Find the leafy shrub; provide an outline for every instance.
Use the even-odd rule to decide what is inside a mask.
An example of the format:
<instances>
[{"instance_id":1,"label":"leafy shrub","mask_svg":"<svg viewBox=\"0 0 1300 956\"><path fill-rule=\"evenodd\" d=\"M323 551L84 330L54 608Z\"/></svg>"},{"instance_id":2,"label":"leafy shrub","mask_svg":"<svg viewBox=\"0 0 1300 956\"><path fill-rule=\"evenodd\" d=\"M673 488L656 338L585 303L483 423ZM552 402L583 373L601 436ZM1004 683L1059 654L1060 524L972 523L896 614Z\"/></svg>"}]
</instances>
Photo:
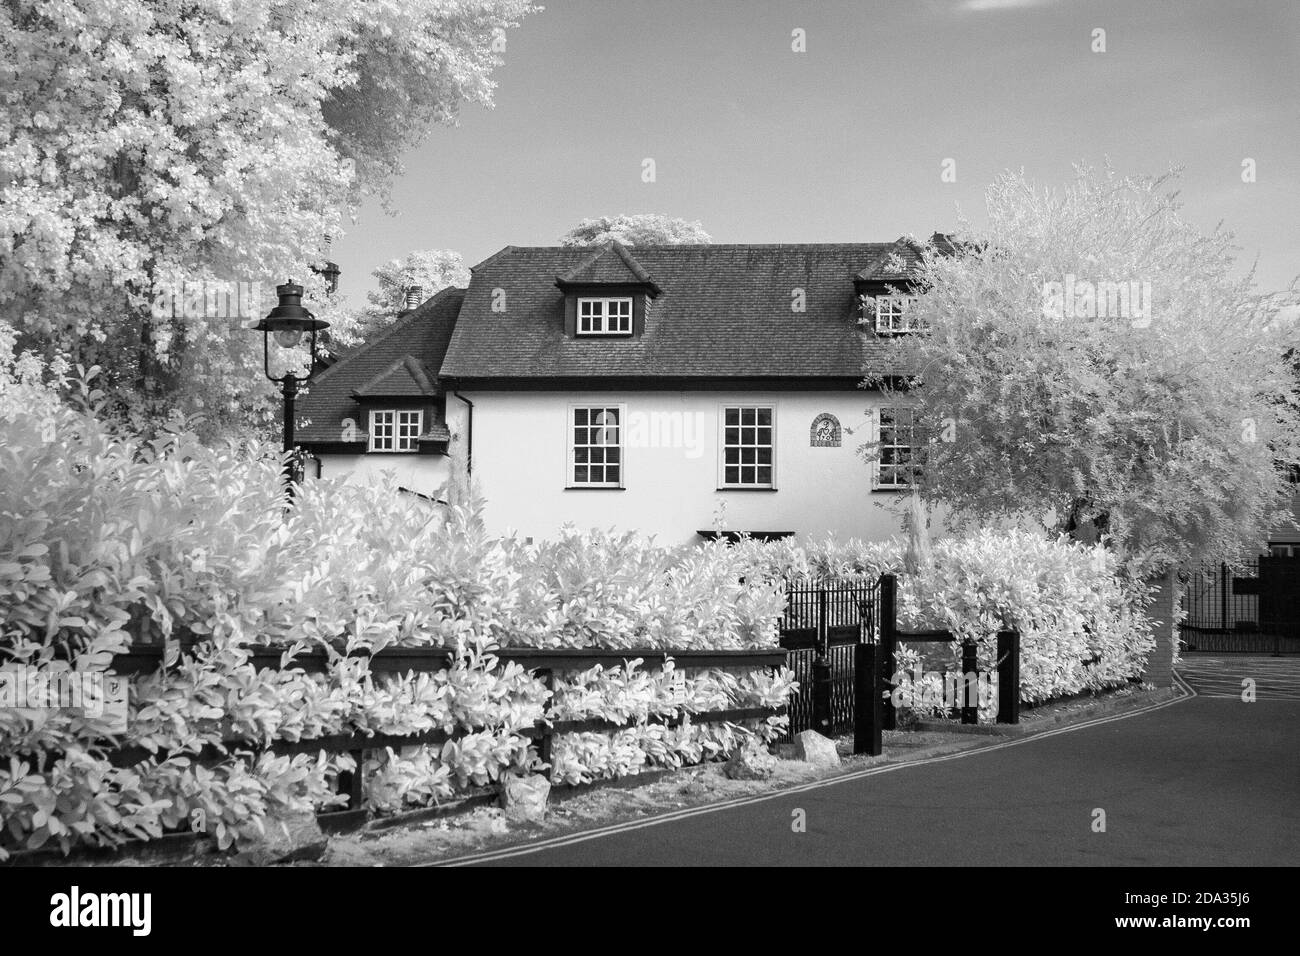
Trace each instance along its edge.
<instances>
[{"instance_id":1,"label":"leafy shrub","mask_svg":"<svg viewBox=\"0 0 1300 956\"><path fill-rule=\"evenodd\" d=\"M805 546L743 542L739 549L754 572L765 577L782 574L874 579L886 571L898 576L898 618L902 629L945 629L978 642L980 669L995 671L996 631L1013 627L1021 632L1021 700L1028 702L1118 686L1139 675L1154 644L1144 612L1152 591L1134 580L1115 551L1025 531L984 529L963 537L940 540L933 545L931 562L914 575L904 572L902 542L869 543L828 539ZM911 675L918 660L917 652L904 646L895 667ZM939 653L950 655L947 666L960 669L960 645L952 644Z\"/></svg>"},{"instance_id":2,"label":"leafy shrub","mask_svg":"<svg viewBox=\"0 0 1300 956\"><path fill-rule=\"evenodd\" d=\"M631 536L566 534L539 547L488 537L472 509L437 512L390 486L367 488L329 480L310 482L285 508L277 453L259 445L204 446L181 419L147 443L100 423L87 381L12 355L11 340L0 338L0 598L0 664L101 671L134 641L166 641L184 630L204 640L159 672L130 679L127 732L114 736L109 721L72 710L0 710L0 848L110 844L182 827L197 809L222 846L260 835L268 812L315 810L335 804L338 773L360 769L371 805L385 811L421 804L537 766L522 730L542 718L549 694L543 684L518 665L500 665L491 651L500 646L731 649L775 646L784 593L773 581L742 582L742 557L721 545L672 552ZM766 721L751 729L638 728L617 761L598 747L589 766L561 741L565 778L587 778L710 755L737 735L774 732ZM443 745L372 751L359 769L348 755L278 757L252 748L353 732L403 735L431 730L461 735ZM711 673L691 677L684 713L702 701L783 701L789 678ZM340 653L394 646L442 646L455 651L456 665L436 673L372 677L365 659ZM598 672L585 675L602 704L594 712L645 714L641 685L663 688L672 674L638 674L616 686ZM106 756L118 745L143 748L156 756L129 768L113 768ZM225 740L239 741L218 766L200 766L188 756ZM324 649L331 660L325 674L307 674L293 663L300 653ZM282 649L280 669L257 669L248 651L259 644Z\"/></svg>"}]
</instances>

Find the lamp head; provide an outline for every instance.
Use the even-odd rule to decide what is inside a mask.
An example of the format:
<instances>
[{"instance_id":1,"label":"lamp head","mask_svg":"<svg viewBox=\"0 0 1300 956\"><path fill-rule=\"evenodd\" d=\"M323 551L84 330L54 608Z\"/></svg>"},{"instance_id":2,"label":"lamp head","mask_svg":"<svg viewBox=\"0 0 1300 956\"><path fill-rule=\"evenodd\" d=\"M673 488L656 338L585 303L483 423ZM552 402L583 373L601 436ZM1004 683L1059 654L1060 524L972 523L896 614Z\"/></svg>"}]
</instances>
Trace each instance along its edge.
<instances>
[{"instance_id":1,"label":"lamp head","mask_svg":"<svg viewBox=\"0 0 1300 956\"><path fill-rule=\"evenodd\" d=\"M303 290L301 286L291 282L277 287L278 304L254 328L271 334L280 347L291 348L299 344L304 333L314 333L328 327L330 323L315 318L313 314L301 305Z\"/></svg>"}]
</instances>

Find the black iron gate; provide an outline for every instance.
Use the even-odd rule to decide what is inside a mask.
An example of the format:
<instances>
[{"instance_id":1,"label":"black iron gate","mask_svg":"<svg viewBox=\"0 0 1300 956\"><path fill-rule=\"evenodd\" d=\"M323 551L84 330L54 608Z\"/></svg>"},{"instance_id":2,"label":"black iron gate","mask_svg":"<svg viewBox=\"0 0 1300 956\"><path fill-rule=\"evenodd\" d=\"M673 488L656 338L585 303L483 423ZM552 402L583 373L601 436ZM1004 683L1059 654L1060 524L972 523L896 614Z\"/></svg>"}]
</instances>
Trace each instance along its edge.
<instances>
[{"instance_id":1,"label":"black iron gate","mask_svg":"<svg viewBox=\"0 0 1300 956\"><path fill-rule=\"evenodd\" d=\"M1235 570L1224 564L1203 564L1186 570L1182 576L1185 616L1180 632L1184 650L1193 651L1263 653L1275 654L1300 653L1300 557L1262 556L1248 560Z\"/></svg>"},{"instance_id":2,"label":"black iron gate","mask_svg":"<svg viewBox=\"0 0 1300 956\"><path fill-rule=\"evenodd\" d=\"M879 580L856 578L814 578L791 581L787 590L787 606L781 622L781 645L788 650L788 660L801 689L789 699L790 736L813 728L813 665L820 654L830 666L831 718L835 735L853 730L855 695L855 645L861 642L875 642L879 633Z\"/></svg>"}]
</instances>

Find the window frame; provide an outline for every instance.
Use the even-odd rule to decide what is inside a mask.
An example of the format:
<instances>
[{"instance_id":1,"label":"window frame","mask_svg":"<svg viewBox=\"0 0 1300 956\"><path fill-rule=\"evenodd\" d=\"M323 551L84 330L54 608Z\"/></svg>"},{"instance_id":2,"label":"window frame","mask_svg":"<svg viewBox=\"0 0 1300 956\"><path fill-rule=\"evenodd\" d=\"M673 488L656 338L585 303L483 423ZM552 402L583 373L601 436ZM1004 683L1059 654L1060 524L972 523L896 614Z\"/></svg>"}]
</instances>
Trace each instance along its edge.
<instances>
[{"instance_id":1,"label":"window frame","mask_svg":"<svg viewBox=\"0 0 1300 956\"><path fill-rule=\"evenodd\" d=\"M908 406L892 406L882 405L877 409L876 422L876 440L879 444L879 450L875 463L874 487L878 490L893 491L909 491L914 487L919 474L920 466L917 462L917 455L922 446L917 439L917 428L915 420L916 410ZM895 422L892 428L896 432L898 427L896 418L899 412L906 412L911 419L908 425L910 444L902 444L897 441L897 435L892 435L896 440L888 444L884 442L885 424L884 418L887 413L895 415ZM882 471L885 467L893 468L896 477L900 468L908 468L913 480L907 483L894 482L889 484L881 479ZM897 449L906 448L910 453L909 462L901 464L896 461L886 466L883 460L885 448Z\"/></svg>"},{"instance_id":2,"label":"window frame","mask_svg":"<svg viewBox=\"0 0 1300 956\"><path fill-rule=\"evenodd\" d=\"M611 402L573 402L568 405L565 430L566 461L565 490L578 490L622 489L626 487L627 460L626 453L627 404ZM580 464L590 468L592 462L578 463L578 448L586 449L589 455L592 448L617 448L618 481L577 481L576 470ZM586 411L589 416L592 411L607 412L614 409L619 417L615 427L619 431L617 444L576 444L576 431L577 427L592 428L605 428L610 427L603 423L593 425L589 422L581 426L577 424L577 411ZM611 463L605 459L600 466L606 469Z\"/></svg>"},{"instance_id":3,"label":"window frame","mask_svg":"<svg viewBox=\"0 0 1300 956\"><path fill-rule=\"evenodd\" d=\"M875 330L878 334L893 335L899 335L917 331L918 327L913 325L907 318L908 306L915 303L919 297L915 295L901 294L882 294L874 296L875 316ZM885 302L891 305L899 303L905 304L896 314L891 308L888 319L898 318L901 323L899 327L894 327L892 320L882 327L882 306Z\"/></svg>"},{"instance_id":4,"label":"window frame","mask_svg":"<svg viewBox=\"0 0 1300 956\"><path fill-rule=\"evenodd\" d=\"M413 453L419 451L419 437L423 432L424 421L422 408L385 408L369 410L368 421L368 437L367 450L372 453L387 454ZM385 424L389 432L381 438L388 443L388 447L379 447L378 425ZM392 416L387 423L377 422L377 416ZM404 417L414 415L414 427L412 430L410 420L403 421Z\"/></svg>"},{"instance_id":5,"label":"window frame","mask_svg":"<svg viewBox=\"0 0 1300 956\"><path fill-rule=\"evenodd\" d=\"M718 456L717 489L721 491L776 491L778 486L777 457L777 406L775 402L736 401L718 403ZM766 482L727 482L727 467L742 469L750 464L754 467L756 478L758 467L770 467L770 480ZM759 428L768 427L771 433L767 445L744 443L743 430L747 427ZM732 427L742 430L739 444L729 445L727 441L727 412L734 409L740 412L738 423ZM733 465L729 465L726 454L730 446L740 450L740 459ZM756 411L754 426L744 425L744 412L748 408ZM759 409L769 412L769 425L763 426L757 423ZM755 448L755 461L750 463L742 461L745 448ZM769 463L758 462L758 449L767 448L770 453Z\"/></svg>"},{"instance_id":6,"label":"window frame","mask_svg":"<svg viewBox=\"0 0 1300 956\"><path fill-rule=\"evenodd\" d=\"M575 308L575 335L579 337L632 337L635 318L635 305L633 296L577 296ZM601 307L600 316L592 315L593 325L598 318L601 327L583 330L583 307L585 303L599 303ZM610 303L626 303L627 307L626 316L618 316L619 321L626 317L626 328L619 327L610 328Z\"/></svg>"}]
</instances>

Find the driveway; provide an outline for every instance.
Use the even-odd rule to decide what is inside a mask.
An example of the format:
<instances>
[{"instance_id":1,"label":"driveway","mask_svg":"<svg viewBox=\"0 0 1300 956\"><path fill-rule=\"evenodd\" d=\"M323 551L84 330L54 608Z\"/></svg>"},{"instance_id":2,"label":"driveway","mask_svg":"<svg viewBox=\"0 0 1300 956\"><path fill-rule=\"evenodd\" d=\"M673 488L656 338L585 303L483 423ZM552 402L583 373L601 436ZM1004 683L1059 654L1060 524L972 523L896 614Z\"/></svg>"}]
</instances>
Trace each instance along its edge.
<instances>
[{"instance_id":1,"label":"driveway","mask_svg":"<svg viewBox=\"0 0 1300 956\"><path fill-rule=\"evenodd\" d=\"M1300 716L1299 661L1223 657L1187 661L1189 696L1127 716L1102 718L1074 727L995 743L986 748L915 763L865 769L833 780L717 806L678 811L514 848L466 857L461 862L500 865L1078 865L1296 865L1300 860L1300 770L1295 745ZM1241 702L1241 679L1247 675L1257 680L1257 702ZM801 818L807 824L801 833L792 824Z\"/></svg>"}]
</instances>

